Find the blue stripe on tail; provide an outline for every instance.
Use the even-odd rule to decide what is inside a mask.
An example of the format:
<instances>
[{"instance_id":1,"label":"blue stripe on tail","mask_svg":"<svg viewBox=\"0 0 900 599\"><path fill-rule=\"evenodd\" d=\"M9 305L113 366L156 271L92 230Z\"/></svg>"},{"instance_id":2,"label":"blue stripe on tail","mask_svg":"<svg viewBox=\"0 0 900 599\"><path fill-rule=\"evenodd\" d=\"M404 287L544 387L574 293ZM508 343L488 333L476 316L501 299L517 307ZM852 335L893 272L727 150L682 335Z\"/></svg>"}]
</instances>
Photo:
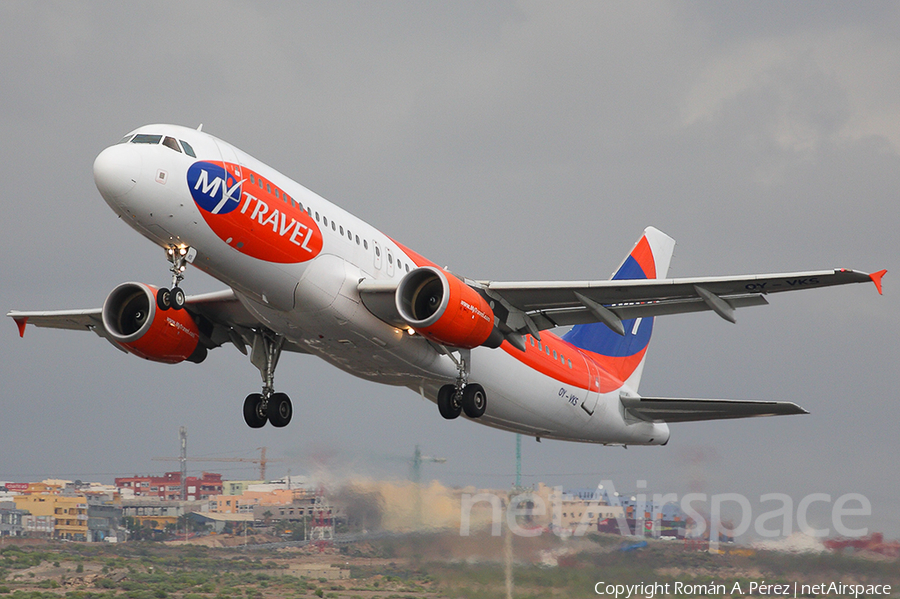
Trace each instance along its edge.
<instances>
[{"instance_id":1,"label":"blue stripe on tail","mask_svg":"<svg viewBox=\"0 0 900 599\"><path fill-rule=\"evenodd\" d=\"M623 320L625 335L621 336L602 323L595 323L575 325L562 339L581 349L587 350L601 355L613 357L625 357L635 355L647 347L652 333L653 323L653 317ZM619 269L613 276L612 280L639 279L644 279L648 278L636 260L629 255ZM635 331L635 323L641 321Z\"/></svg>"}]
</instances>

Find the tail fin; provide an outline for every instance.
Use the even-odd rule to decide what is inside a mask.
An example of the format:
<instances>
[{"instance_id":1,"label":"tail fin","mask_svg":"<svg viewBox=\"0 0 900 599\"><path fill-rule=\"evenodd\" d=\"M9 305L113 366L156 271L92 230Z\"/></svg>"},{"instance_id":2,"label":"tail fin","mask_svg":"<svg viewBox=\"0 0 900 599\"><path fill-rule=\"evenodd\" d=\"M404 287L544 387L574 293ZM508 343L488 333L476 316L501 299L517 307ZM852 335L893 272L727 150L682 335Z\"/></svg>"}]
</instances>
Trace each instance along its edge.
<instances>
[{"instance_id":1,"label":"tail fin","mask_svg":"<svg viewBox=\"0 0 900 599\"><path fill-rule=\"evenodd\" d=\"M638 387L653 326L653 317L623 320L625 332L623 337L602 323L576 325L563 339L581 349L592 353L595 360L604 370L636 391ZM653 227L648 227L634 247L612 276L612 280L666 278L675 243L671 237Z\"/></svg>"}]
</instances>

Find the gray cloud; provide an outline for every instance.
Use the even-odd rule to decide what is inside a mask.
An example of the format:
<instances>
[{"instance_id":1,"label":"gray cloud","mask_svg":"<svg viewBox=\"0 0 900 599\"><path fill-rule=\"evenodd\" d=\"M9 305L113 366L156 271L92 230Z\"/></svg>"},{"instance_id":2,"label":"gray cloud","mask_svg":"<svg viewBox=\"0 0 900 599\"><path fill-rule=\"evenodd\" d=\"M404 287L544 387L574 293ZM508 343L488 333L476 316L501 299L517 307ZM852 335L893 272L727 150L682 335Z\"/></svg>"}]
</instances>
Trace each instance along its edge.
<instances>
[{"instance_id":1,"label":"gray cloud","mask_svg":"<svg viewBox=\"0 0 900 599\"><path fill-rule=\"evenodd\" d=\"M811 409L808 417L674 426L669 447L617 449L549 442L524 444L526 482L590 486L607 474L624 488L643 478L653 490L686 492L695 469L702 468L708 492L865 493L873 500L872 527L900 535L893 457L900 448L894 425L900 416L892 375L898 361L897 218L900 128L896 72L900 58L895 4L673 3L218 3L92 4L11 2L0 5L0 155L7 170L3 201L0 303L6 310L97 306L121 280L164 281L163 254L116 220L94 189L90 166L98 151L141 123L166 122L204 126L442 264L468 276L508 280L607 277L646 225L661 227L679 241L671 273L678 276L839 267L889 270L883 298L864 286L773 298L772 306L739 312L736 327L708 314L659 320L641 390L648 394L793 400ZM236 351L220 349L203 365L161 366L122 354L92 335L32 330L20 341L11 323L0 343L3 374L0 479L58 475L102 478L163 469L149 458L177 452L177 426L188 425L193 453L247 452L264 445L297 473L316 464L403 476L414 444L450 460L425 472L452 484L508 485L514 476L514 436L465 422L448 423L412 392L364 383L306 356L287 356L276 381L295 398L296 420L287 430L250 431L239 418L240 402L259 385L256 370ZM186 281L191 292L218 289L220 284L194 271ZM717 463L693 464L689 448L715 448Z\"/></svg>"}]
</instances>

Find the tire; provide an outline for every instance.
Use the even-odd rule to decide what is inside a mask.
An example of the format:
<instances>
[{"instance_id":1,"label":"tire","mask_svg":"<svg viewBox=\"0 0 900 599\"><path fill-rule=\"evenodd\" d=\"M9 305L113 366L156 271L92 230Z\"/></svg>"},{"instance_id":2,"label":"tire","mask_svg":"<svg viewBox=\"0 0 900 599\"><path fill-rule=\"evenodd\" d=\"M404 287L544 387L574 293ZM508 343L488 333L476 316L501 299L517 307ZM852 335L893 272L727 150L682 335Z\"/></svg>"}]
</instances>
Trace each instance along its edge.
<instances>
[{"instance_id":1,"label":"tire","mask_svg":"<svg viewBox=\"0 0 900 599\"><path fill-rule=\"evenodd\" d=\"M261 428L266 425L267 419L265 412L262 408L262 394L258 393L252 393L246 397L243 407L243 413L245 421L250 428Z\"/></svg>"},{"instance_id":2,"label":"tire","mask_svg":"<svg viewBox=\"0 0 900 599\"><path fill-rule=\"evenodd\" d=\"M168 310L171 306L171 294L169 289L165 288L160 288L157 292L156 298L157 306L160 310L164 311Z\"/></svg>"},{"instance_id":3,"label":"tire","mask_svg":"<svg viewBox=\"0 0 900 599\"><path fill-rule=\"evenodd\" d=\"M182 289L177 286L170 291L169 300L172 309L176 310L180 310L184 308L185 302L185 295Z\"/></svg>"},{"instance_id":4,"label":"tire","mask_svg":"<svg viewBox=\"0 0 900 599\"><path fill-rule=\"evenodd\" d=\"M268 411L268 419L271 425L279 428L287 426L290 422L292 417L292 406L290 398L285 393L275 393L269 398Z\"/></svg>"},{"instance_id":5,"label":"tire","mask_svg":"<svg viewBox=\"0 0 900 599\"><path fill-rule=\"evenodd\" d=\"M474 419L481 417L485 412L487 404L486 394L482 386L478 384L468 384L463 390L463 395L461 403L463 410L468 417Z\"/></svg>"},{"instance_id":6,"label":"tire","mask_svg":"<svg viewBox=\"0 0 900 599\"><path fill-rule=\"evenodd\" d=\"M437 403L441 416L446 419L451 420L457 418L462 411L462 407L459 401L454 397L456 393L456 389L455 385L449 384L441 387L438 393Z\"/></svg>"}]
</instances>

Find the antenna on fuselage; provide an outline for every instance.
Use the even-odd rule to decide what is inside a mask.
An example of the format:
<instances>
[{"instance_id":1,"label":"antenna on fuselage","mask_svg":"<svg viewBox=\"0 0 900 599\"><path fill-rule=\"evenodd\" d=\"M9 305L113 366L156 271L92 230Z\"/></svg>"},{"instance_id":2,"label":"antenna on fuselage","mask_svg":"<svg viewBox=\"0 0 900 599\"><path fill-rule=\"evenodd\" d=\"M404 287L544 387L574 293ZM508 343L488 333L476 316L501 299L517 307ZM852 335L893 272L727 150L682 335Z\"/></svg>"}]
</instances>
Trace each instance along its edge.
<instances>
[{"instance_id":1,"label":"antenna on fuselage","mask_svg":"<svg viewBox=\"0 0 900 599\"><path fill-rule=\"evenodd\" d=\"M202 131L203 124L202 123L197 127L197 131Z\"/></svg>"}]
</instances>

